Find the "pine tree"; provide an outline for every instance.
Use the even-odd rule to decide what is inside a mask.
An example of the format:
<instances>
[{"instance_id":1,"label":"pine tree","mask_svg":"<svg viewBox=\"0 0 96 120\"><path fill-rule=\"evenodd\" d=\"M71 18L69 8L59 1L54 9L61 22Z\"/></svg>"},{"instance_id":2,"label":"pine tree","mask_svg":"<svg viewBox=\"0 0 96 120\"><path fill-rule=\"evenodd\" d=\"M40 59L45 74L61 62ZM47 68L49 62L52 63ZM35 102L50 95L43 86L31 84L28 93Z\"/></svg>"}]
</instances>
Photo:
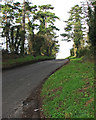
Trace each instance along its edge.
<instances>
[{"instance_id":1,"label":"pine tree","mask_svg":"<svg viewBox=\"0 0 96 120\"><path fill-rule=\"evenodd\" d=\"M81 7L78 6L80 5L76 5L73 7L72 8L69 12L70 16L68 20L69 21L65 21L67 25L65 28L65 33L60 35L64 37L68 40L67 41L73 40L74 44L73 46L74 48L74 56L78 56L80 48L81 48L83 44L82 45L83 41L83 33L82 29L83 31L82 23L82 19L83 19L82 15L82 11Z\"/></svg>"}]
</instances>

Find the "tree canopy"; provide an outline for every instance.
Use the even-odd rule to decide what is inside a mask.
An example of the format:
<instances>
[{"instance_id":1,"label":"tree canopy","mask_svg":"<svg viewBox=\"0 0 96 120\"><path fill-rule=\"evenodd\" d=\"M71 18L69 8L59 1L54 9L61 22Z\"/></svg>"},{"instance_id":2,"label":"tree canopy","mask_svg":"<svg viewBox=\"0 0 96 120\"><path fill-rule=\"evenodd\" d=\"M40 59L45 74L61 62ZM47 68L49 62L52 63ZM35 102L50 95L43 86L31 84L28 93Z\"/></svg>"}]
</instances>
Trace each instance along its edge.
<instances>
[{"instance_id":1,"label":"tree canopy","mask_svg":"<svg viewBox=\"0 0 96 120\"><path fill-rule=\"evenodd\" d=\"M59 21L59 18L51 11L55 8L53 6L49 4L47 5L40 5L42 6L33 5L32 3L24 0L22 5L19 1L17 2L7 2L3 5L1 5L2 19L2 29L3 29L2 33L2 37L5 37L6 39L6 50L13 53L28 54L32 54L33 56L42 55L55 56L58 50L58 43L56 39L56 35L55 31L58 30L59 30L54 24L57 18Z\"/></svg>"},{"instance_id":2,"label":"tree canopy","mask_svg":"<svg viewBox=\"0 0 96 120\"><path fill-rule=\"evenodd\" d=\"M64 27L65 33L61 34L61 36L62 36L67 39L64 39L68 41L68 42L72 40L73 40L74 44L73 47L74 45L74 55L77 56L78 56L78 54L79 50L83 47L84 43L83 36L84 35L83 32L84 26L83 28L82 21L83 17L82 13L83 15L81 7L79 5L75 5L74 8L73 6L69 12L70 15L68 21L65 21L66 25L65 29Z\"/></svg>"}]
</instances>

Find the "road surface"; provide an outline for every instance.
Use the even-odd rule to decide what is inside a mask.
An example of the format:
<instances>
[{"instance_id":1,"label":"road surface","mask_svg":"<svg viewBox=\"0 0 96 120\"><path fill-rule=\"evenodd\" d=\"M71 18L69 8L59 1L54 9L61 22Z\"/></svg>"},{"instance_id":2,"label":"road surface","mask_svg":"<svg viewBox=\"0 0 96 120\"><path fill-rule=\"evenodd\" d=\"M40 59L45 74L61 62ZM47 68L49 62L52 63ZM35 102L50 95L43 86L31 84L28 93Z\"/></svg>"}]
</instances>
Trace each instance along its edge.
<instances>
[{"instance_id":1,"label":"road surface","mask_svg":"<svg viewBox=\"0 0 96 120\"><path fill-rule=\"evenodd\" d=\"M16 110L27 97L31 94L32 90L34 90L47 76L61 66L65 64L68 60L68 59L64 60L52 60L44 61L29 65L17 68L11 69L12 70L3 71L2 76L2 107L3 105L2 110L3 118L13 118L14 115Z\"/></svg>"}]
</instances>

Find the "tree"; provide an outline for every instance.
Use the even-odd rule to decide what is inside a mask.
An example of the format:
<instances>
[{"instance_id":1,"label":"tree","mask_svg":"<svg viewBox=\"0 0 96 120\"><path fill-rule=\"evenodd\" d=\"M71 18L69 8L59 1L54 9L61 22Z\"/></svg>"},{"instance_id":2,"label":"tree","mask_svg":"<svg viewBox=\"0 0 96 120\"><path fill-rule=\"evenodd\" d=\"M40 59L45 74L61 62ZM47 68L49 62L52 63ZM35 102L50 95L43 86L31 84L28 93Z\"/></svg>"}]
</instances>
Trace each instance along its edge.
<instances>
[{"instance_id":1,"label":"tree","mask_svg":"<svg viewBox=\"0 0 96 120\"><path fill-rule=\"evenodd\" d=\"M34 19L38 19L40 23L39 28L39 30L37 34L39 35L43 35L43 36L45 40L44 43L43 41L44 47L43 45L41 49L43 50L43 54L48 55L46 56L50 56L52 51L51 49L54 48L51 46L54 46L54 42L55 41L51 40L55 38L55 35L54 30L59 30L58 27L57 29L55 25L54 27L54 21L55 23L56 19L60 19L55 15L56 14L49 11L54 9L54 7L53 7L49 4L47 5L45 5L39 6L39 10L34 18Z\"/></svg>"},{"instance_id":2,"label":"tree","mask_svg":"<svg viewBox=\"0 0 96 120\"><path fill-rule=\"evenodd\" d=\"M84 43L83 38L83 34L82 19L83 19L82 15L82 11L81 7L78 6L80 5L76 5L73 7L72 8L69 13L70 13L70 17L69 17L68 21L65 21L67 25L65 28L65 33L64 33L60 35L64 37L68 40L67 41L73 40L74 44L73 47L74 45L74 55L77 56L78 56L79 50L83 45Z\"/></svg>"},{"instance_id":3,"label":"tree","mask_svg":"<svg viewBox=\"0 0 96 120\"><path fill-rule=\"evenodd\" d=\"M36 19L34 19L34 17L37 11L37 6L35 5L30 5L32 4L28 2L27 1L25 5L26 9L26 14L28 21L27 25L26 23L26 27L27 31L26 29L27 33L28 47L28 54L30 54L34 55L33 44L35 43L34 40L35 38L34 37L35 35L34 30L38 28L39 25L35 23Z\"/></svg>"},{"instance_id":4,"label":"tree","mask_svg":"<svg viewBox=\"0 0 96 120\"><path fill-rule=\"evenodd\" d=\"M33 17L31 18L33 18L29 25L32 26L28 28L31 28L30 35L29 44L29 48L30 54L32 50L32 54L34 55L38 55L36 54L41 55L41 54L44 55L48 55L49 57L49 52L48 52L50 48L49 46L53 45L51 43L54 41L52 40L55 36L54 30L59 30L58 27L57 29L55 25L54 27L54 24L55 19L59 19L57 18L59 17L55 16L56 15L48 10L52 9L54 8L50 5L41 5L43 6L39 6L39 10L38 10L33 13ZM38 30L37 34L35 36L33 30L35 29L33 28L37 28ZM39 21L38 23L40 24L33 24L37 21ZM39 46L37 45L39 42ZM54 20L52 20L53 18Z\"/></svg>"},{"instance_id":5,"label":"tree","mask_svg":"<svg viewBox=\"0 0 96 120\"><path fill-rule=\"evenodd\" d=\"M91 47L90 45L91 50L95 53L94 56L96 53L95 54L96 44L96 2L95 2L88 4L88 18L87 22L89 27L88 35L89 41L90 44L91 42Z\"/></svg>"},{"instance_id":6,"label":"tree","mask_svg":"<svg viewBox=\"0 0 96 120\"><path fill-rule=\"evenodd\" d=\"M85 17L85 21L88 27L87 28L86 32L87 36L87 40L88 48L90 49L90 53L91 55L94 54L95 56L96 52L95 54L96 49L95 51L96 47L95 49L96 43L96 39L95 41L96 37L96 33L95 35L96 31L96 3L94 0L93 2L90 0L88 0L82 4L83 8L83 12Z\"/></svg>"},{"instance_id":7,"label":"tree","mask_svg":"<svg viewBox=\"0 0 96 120\"><path fill-rule=\"evenodd\" d=\"M3 30L2 33L2 37L6 37L6 47L8 51L18 53L20 51L21 41L22 36L20 35L22 35L21 28L21 22L22 14L21 16L22 12L21 7L19 2L18 2L11 4L12 3L8 3L4 5L2 5L2 16L3 14L2 21L2 26ZM5 17L6 9L7 11L7 13ZM6 8L7 6L7 9Z\"/></svg>"},{"instance_id":8,"label":"tree","mask_svg":"<svg viewBox=\"0 0 96 120\"><path fill-rule=\"evenodd\" d=\"M23 5L22 18L22 36L21 49L21 54L24 54L24 49L25 37L25 0L23 0Z\"/></svg>"},{"instance_id":9,"label":"tree","mask_svg":"<svg viewBox=\"0 0 96 120\"><path fill-rule=\"evenodd\" d=\"M19 53L24 54L25 52L25 46L27 51L28 49L28 53L34 55L32 56L42 55L55 56L58 47L57 42L55 39L56 37L55 30L60 30L54 26L54 23L56 19L59 19L55 14L49 11L49 10L53 10L51 9L55 8L50 5L47 5L39 6L39 10L38 10L36 5L32 5L32 3L30 2L25 2L25 0L23 2L23 7L19 2L13 3L8 3L4 5L2 5L2 16L3 14L2 25L3 30L2 35L4 38L5 36L7 40L6 41L7 50L11 52L12 53ZM34 31L34 30L38 30L36 34ZM25 19L27 19L26 23L25 24ZM37 25L36 21L39 21ZM28 43L28 45L26 44L24 43ZM5 14L6 13L8 14Z\"/></svg>"},{"instance_id":10,"label":"tree","mask_svg":"<svg viewBox=\"0 0 96 120\"><path fill-rule=\"evenodd\" d=\"M2 17L2 21L3 31L2 37L6 37L6 50L8 50L8 42L10 42L9 35L10 28L13 17L12 15L13 11L12 9L9 9L13 7L8 3L5 3L5 5L2 5L1 11L3 15Z\"/></svg>"}]
</instances>

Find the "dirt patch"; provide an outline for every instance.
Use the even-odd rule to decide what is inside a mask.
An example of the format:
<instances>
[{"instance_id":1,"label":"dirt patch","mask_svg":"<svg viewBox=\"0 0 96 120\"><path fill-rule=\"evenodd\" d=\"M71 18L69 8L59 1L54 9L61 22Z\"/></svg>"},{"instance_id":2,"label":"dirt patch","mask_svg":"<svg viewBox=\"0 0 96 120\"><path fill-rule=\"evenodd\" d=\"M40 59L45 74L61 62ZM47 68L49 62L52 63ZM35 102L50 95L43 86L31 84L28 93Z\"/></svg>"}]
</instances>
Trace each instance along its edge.
<instances>
[{"instance_id":1,"label":"dirt patch","mask_svg":"<svg viewBox=\"0 0 96 120\"><path fill-rule=\"evenodd\" d=\"M82 80L84 81L88 81L90 79L86 78L84 79Z\"/></svg>"},{"instance_id":2,"label":"dirt patch","mask_svg":"<svg viewBox=\"0 0 96 120\"><path fill-rule=\"evenodd\" d=\"M62 87L58 87L60 88L53 89L52 92L54 93L58 91L61 91L62 89Z\"/></svg>"},{"instance_id":3,"label":"dirt patch","mask_svg":"<svg viewBox=\"0 0 96 120\"><path fill-rule=\"evenodd\" d=\"M54 94L58 91L61 91L62 89L61 85L60 87L53 89L49 91L48 96L52 95L51 94L51 93Z\"/></svg>"},{"instance_id":4,"label":"dirt patch","mask_svg":"<svg viewBox=\"0 0 96 120\"><path fill-rule=\"evenodd\" d=\"M92 98L86 102L85 106L89 106L87 105L94 101L94 98Z\"/></svg>"},{"instance_id":5,"label":"dirt patch","mask_svg":"<svg viewBox=\"0 0 96 120\"><path fill-rule=\"evenodd\" d=\"M84 92L92 86L87 86L89 87L85 87L79 90L79 92Z\"/></svg>"},{"instance_id":6,"label":"dirt patch","mask_svg":"<svg viewBox=\"0 0 96 120\"><path fill-rule=\"evenodd\" d=\"M39 104L39 100L38 95L39 97L40 85L37 89L36 87L36 91L34 90L28 98L24 101L23 100L23 105L22 112L23 110L22 118L40 118L40 112L39 114L40 109Z\"/></svg>"}]
</instances>

